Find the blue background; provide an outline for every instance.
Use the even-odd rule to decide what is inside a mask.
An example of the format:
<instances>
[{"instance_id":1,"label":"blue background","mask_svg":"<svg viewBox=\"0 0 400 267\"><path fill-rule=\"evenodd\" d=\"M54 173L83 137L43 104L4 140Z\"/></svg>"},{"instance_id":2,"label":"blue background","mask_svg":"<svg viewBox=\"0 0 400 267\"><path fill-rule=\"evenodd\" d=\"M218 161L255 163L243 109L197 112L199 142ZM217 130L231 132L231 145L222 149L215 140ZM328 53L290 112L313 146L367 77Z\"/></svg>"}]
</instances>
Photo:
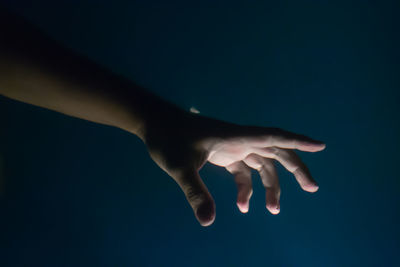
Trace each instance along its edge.
<instances>
[{"instance_id":1,"label":"blue background","mask_svg":"<svg viewBox=\"0 0 400 267\"><path fill-rule=\"evenodd\" d=\"M237 123L279 127L325 141L328 149L316 154L300 153L321 186L315 195L302 191L291 174L279 167L282 188L281 213L276 217L265 210L264 188L254 172L254 192L248 215L241 214L235 205L236 188L232 178L224 169L208 164L200 172L216 201L217 215L215 223L206 229L199 225L178 186L151 161L144 146L138 138L120 130L88 122L0 97L0 151L3 156L4 192L0 198L0 266L400 266L399 196L400 78L399 1L244 1L240 4L229 1L125 1L11 1L1 1L71 48L149 88L154 92L186 109L195 106L202 114Z\"/></svg>"}]
</instances>

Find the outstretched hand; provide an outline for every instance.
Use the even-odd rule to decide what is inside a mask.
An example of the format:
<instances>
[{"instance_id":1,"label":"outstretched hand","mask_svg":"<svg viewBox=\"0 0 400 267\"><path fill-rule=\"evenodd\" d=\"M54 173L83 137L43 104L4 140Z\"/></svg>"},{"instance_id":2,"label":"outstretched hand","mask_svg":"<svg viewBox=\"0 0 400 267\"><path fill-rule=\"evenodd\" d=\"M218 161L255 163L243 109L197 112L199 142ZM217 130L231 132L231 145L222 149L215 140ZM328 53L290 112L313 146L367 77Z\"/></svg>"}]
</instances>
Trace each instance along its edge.
<instances>
[{"instance_id":1,"label":"outstretched hand","mask_svg":"<svg viewBox=\"0 0 400 267\"><path fill-rule=\"evenodd\" d=\"M259 172L262 182L266 190L266 208L273 214L278 214L280 210L280 200L281 188L274 164L274 160L283 165L288 171L292 172L302 189L309 192L314 192L318 191L318 185L311 175L307 167L293 150L295 149L308 152L317 152L325 149L325 144L305 136L289 132L281 129L251 126L243 126L225 122L190 113L183 113L164 117L146 128L144 141L153 160L176 181L184 193L195 214L196 218L203 227L213 224L216 215L215 208L215 203L199 174L199 171L207 161L213 164L223 167L233 175L238 188L237 199L237 205L240 211L244 213L248 212L250 199L252 192L251 168Z\"/></svg>"},{"instance_id":2,"label":"outstretched hand","mask_svg":"<svg viewBox=\"0 0 400 267\"><path fill-rule=\"evenodd\" d=\"M258 170L266 190L266 206L271 213L275 214L279 212L280 185L273 162L276 160L293 173L302 188L309 192L317 192L318 186L311 176L307 168L293 150L296 149L309 152L324 150L324 144L304 136L288 132L280 129L237 125L182 111L178 108L127 79L109 70L60 44L23 19L0 9L0 30L2 34L0 41L0 94L9 98L45 108L71 116L123 129L136 135L144 141L153 160L177 182L185 194L200 224L204 226L211 225L215 218L215 204L213 199L199 175L199 171L207 161L211 163L225 168L234 175L238 188L237 204L241 212L247 212L252 191L250 168Z\"/></svg>"}]
</instances>

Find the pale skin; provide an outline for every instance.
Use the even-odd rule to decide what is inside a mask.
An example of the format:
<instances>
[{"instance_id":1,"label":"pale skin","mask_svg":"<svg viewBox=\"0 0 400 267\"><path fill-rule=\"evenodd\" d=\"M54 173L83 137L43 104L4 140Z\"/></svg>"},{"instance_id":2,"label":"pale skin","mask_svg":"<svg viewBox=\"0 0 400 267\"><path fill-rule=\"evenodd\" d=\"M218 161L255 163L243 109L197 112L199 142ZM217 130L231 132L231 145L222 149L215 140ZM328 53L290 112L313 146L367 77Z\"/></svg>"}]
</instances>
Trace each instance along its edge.
<instances>
[{"instance_id":1,"label":"pale skin","mask_svg":"<svg viewBox=\"0 0 400 267\"><path fill-rule=\"evenodd\" d=\"M239 125L210 118L185 111L167 102L136 85L131 81L104 68L82 56L67 49L18 17L2 14L0 21L0 29L3 34L0 40L0 94L13 99L86 120L119 128L138 136L148 148L149 154L156 164L177 182L185 195L197 219L202 226L208 226L214 222L216 214L215 202L198 173L207 162L223 167L232 174L237 185L237 206L242 213L247 213L249 209L249 201L252 195L251 168L258 171L266 192L265 203L267 210L273 214L279 214L281 189L274 162L278 162L291 172L302 189L312 193L318 191L318 185L295 151L316 152L325 149L325 144L305 136L275 128Z\"/></svg>"}]
</instances>

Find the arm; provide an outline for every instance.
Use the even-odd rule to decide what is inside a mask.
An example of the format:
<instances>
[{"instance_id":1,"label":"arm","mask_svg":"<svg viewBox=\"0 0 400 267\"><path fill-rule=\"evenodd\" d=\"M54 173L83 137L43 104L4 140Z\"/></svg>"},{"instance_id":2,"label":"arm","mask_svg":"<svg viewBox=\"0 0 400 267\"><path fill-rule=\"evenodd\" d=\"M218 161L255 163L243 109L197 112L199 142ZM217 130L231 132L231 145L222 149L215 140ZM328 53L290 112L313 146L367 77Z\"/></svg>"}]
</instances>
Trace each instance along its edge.
<instances>
[{"instance_id":1,"label":"arm","mask_svg":"<svg viewBox=\"0 0 400 267\"><path fill-rule=\"evenodd\" d=\"M249 208L249 200L252 194L251 169L257 169L266 191L266 208L273 214L278 214L280 210L280 186L273 161L281 163L288 171L292 172L302 189L308 192L316 192L319 188L308 169L293 150L295 149L310 152L316 152L324 149L325 145L308 137L275 128L237 125L186 112L148 92L126 79L65 48L22 20L4 14L0 19L0 31L3 35L0 41L0 94L21 101L87 120L120 128L136 135L144 141L151 157L159 167L175 180L184 193L198 221L204 226L212 224L215 218L215 202L199 175L199 171L206 162L223 167L232 174L237 185L237 206L241 212L246 213Z\"/></svg>"},{"instance_id":2,"label":"arm","mask_svg":"<svg viewBox=\"0 0 400 267\"><path fill-rule=\"evenodd\" d=\"M0 94L10 98L56 111L69 115L95 122L113 126L129 131L137 135L143 140L144 123L157 113L165 115L165 110L177 110L179 109L146 91L127 79L109 71L84 57L74 53L53 40L25 21L15 16L5 13L0 15L0 31L2 35L0 41Z\"/></svg>"}]
</instances>

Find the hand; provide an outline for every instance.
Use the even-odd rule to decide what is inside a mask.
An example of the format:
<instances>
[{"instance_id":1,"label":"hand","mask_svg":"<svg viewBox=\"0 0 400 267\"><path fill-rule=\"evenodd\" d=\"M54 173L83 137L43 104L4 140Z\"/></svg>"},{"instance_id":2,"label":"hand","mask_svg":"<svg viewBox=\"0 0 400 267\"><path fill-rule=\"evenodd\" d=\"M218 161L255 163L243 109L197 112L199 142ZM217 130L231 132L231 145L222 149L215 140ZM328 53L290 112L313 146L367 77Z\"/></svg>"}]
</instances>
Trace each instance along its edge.
<instances>
[{"instance_id":1,"label":"hand","mask_svg":"<svg viewBox=\"0 0 400 267\"><path fill-rule=\"evenodd\" d=\"M292 149L314 152L324 149L325 145L307 137L274 128L269 128L237 125L185 112L127 79L68 49L19 17L1 12L0 17L0 31L2 35L0 42L0 95L90 121L120 128L138 136L147 144L149 152L154 161L176 181L184 192L200 223L205 226L210 225L215 220L215 203L199 175L199 170L207 161L225 168L234 175L238 188L237 205L242 212L247 212L252 191L250 168L258 169L266 191L266 206L271 213L276 215L279 211L280 186L272 160L277 161L294 174L301 187L306 191L314 192L319 188L307 169Z\"/></svg>"},{"instance_id":2,"label":"hand","mask_svg":"<svg viewBox=\"0 0 400 267\"><path fill-rule=\"evenodd\" d=\"M316 182L312 177L307 167L293 150L297 149L302 151L313 152L321 151L325 148L325 144L305 136L274 128L247 126L242 126L213 119L194 114L182 112L182 114L166 117L146 129L145 140L150 155L155 162L175 180L183 191L197 218L202 226L211 225L215 219L215 204L213 199L199 175L199 171L207 161L211 163L225 168L233 175L238 188L237 199L237 205L241 212L246 213L249 208L249 202L252 192L251 169L256 169L259 173L263 184L266 190L266 208L273 214L278 214L280 210L280 198L281 190L274 164L274 159L284 166L288 171L292 172L302 189L309 192L315 192L319 189Z\"/></svg>"}]
</instances>

